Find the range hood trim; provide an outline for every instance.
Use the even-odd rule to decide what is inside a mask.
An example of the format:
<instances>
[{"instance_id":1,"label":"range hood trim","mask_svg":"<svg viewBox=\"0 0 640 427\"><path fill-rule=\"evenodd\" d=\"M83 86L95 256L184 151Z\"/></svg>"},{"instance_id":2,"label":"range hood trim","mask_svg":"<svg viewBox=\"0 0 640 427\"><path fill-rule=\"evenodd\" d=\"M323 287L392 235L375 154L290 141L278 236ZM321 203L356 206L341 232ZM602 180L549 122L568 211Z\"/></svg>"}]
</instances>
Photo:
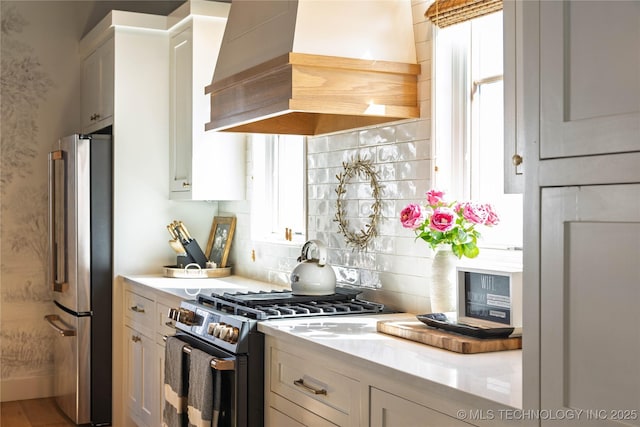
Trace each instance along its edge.
<instances>
[{"instance_id":1,"label":"range hood trim","mask_svg":"<svg viewBox=\"0 0 640 427\"><path fill-rule=\"evenodd\" d=\"M420 114L417 99L417 77L420 73L420 65L416 64L387 61L367 60L290 52L213 83L205 88L205 94L211 95L211 121L205 125L205 129L213 131L315 135L380 124L405 119L419 118Z\"/></svg>"}]
</instances>

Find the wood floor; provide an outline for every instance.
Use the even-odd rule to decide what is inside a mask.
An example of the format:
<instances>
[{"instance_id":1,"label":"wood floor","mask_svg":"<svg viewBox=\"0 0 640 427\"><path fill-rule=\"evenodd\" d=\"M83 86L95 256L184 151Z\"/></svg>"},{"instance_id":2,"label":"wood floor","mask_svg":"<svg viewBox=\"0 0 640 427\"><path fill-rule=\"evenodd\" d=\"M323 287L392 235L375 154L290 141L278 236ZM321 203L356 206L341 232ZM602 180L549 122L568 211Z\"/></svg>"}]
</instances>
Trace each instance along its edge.
<instances>
[{"instance_id":1,"label":"wood floor","mask_svg":"<svg viewBox=\"0 0 640 427\"><path fill-rule=\"evenodd\" d=\"M57 407L52 398L45 398L41 399L37 399L6 402L2 402L0 408L0 427L76 427L63 414Z\"/></svg>"}]
</instances>

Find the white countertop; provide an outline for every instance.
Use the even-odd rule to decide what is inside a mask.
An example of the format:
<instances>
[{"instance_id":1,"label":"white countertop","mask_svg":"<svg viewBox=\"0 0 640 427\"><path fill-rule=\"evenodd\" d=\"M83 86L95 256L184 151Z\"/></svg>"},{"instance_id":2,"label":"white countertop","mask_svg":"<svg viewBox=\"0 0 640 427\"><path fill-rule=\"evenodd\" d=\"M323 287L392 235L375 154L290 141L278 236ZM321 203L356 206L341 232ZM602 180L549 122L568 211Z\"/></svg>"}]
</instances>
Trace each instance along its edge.
<instances>
[{"instance_id":1,"label":"white countertop","mask_svg":"<svg viewBox=\"0 0 640 427\"><path fill-rule=\"evenodd\" d=\"M522 350L469 354L460 354L377 332L375 323L379 320L397 319L402 316L415 317L408 313L400 314L352 315L272 320L258 322L258 329L265 334L287 339L299 339L335 350L351 357L360 358L383 368L399 371L421 379L446 386L508 406L522 408ZM160 275L145 275L141 276L124 276L127 280L187 299L192 299L199 293L212 289L237 292L283 289L279 286L238 276L231 276L222 278L185 279L164 277Z\"/></svg>"},{"instance_id":2,"label":"white countertop","mask_svg":"<svg viewBox=\"0 0 640 427\"><path fill-rule=\"evenodd\" d=\"M123 278L142 285L187 299L194 299L198 293L212 293L206 290L214 290L226 292L241 292L256 291L283 290L281 286L267 283L234 275L222 278L170 278L159 274L157 275L127 275Z\"/></svg>"},{"instance_id":3,"label":"white countertop","mask_svg":"<svg viewBox=\"0 0 640 427\"><path fill-rule=\"evenodd\" d=\"M376 321L381 320L397 319L402 316L416 317L410 313L396 314L341 316L271 320L259 322L258 330L273 337L302 339L370 362L391 369L491 400L507 406L518 408L522 408L522 350L469 354L461 354L437 348L381 333L376 331Z\"/></svg>"}]
</instances>

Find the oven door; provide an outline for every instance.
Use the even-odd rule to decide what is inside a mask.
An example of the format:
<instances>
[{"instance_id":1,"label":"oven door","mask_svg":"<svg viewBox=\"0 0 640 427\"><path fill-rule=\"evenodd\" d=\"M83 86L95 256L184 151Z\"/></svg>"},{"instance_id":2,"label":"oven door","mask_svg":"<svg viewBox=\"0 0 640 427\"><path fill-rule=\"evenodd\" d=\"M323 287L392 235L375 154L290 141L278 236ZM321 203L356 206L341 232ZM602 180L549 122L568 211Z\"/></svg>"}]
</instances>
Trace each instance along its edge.
<instances>
[{"instance_id":1,"label":"oven door","mask_svg":"<svg viewBox=\"0 0 640 427\"><path fill-rule=\"evenodd\" d=\"M218 359L218 363L212 364L214 378L213 403L214 417L217 423L212 423L212 427L249 427L247 416L247 403L248 398L246 394L248 377L246 355L235 355L204 341L190 335L179 332L174 336L188 344L191 348L196 348Z\"/></svg>"}]
</instances>

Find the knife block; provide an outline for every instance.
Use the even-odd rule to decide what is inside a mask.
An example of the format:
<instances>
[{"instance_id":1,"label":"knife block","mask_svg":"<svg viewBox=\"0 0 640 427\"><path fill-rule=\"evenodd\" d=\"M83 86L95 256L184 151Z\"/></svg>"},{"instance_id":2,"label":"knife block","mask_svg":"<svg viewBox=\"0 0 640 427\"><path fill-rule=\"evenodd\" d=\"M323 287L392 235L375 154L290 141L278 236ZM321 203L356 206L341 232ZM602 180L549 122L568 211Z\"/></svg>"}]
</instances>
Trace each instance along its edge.
<instances>
[{"instance_id":1,"label":"knife block","mask_svg":"<svg viewBox=\"0 0 640 427\"><path fill-rule=\"evenodd\" d=\"M196 263L202 268L206 268L207 259L205 255L199 245L195 239L191 239L188 243L182 243L187 255L193 260L192 262Z\"/></svg>"},{"instance_id":2,"label":"knife block","mask_svg":"<svg viewBox=\"0 0 640 427\"><path fill-rule=\"evenodd\" d=\"M186 254L182 255L178 255L176 261L176 266L179 268L185 268L188 264L195 263L195 261L189 254Z\"/></svg>"}]
</instances>

